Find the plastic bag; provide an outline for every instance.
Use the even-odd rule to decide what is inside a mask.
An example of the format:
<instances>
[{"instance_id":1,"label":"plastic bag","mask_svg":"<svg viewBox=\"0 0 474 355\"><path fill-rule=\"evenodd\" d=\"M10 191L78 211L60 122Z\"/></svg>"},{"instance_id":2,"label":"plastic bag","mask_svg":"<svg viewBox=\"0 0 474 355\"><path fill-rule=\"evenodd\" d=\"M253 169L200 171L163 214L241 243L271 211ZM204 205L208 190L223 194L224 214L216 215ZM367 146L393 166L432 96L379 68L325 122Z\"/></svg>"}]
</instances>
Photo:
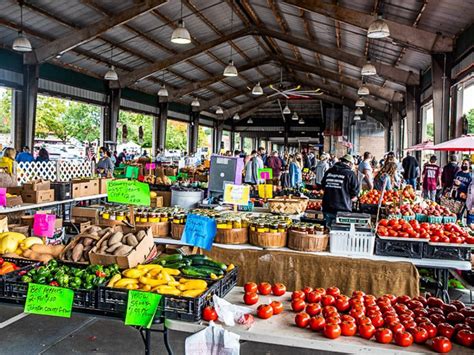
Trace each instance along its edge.
<instances>
[{"instance_id":1,"label":"plastic bag","mask_svg":"<svg viewBox=\"0 0 474 355\"><path fill-rule=\"evenodd\" d=\"M222 326L210 322L209 326L201 331L186 338L185 345L185 355L239 355L240 351L240 336L234 333L232 333L222 328Z\"/></svg>"},{"instance_id":2,"label":"plastic bag","mask_svg":"<svg viewBox=\"0 0 474 355\"><path fill-rule=\"evenodd\" d=\"M236 321L237 321L245 314L252 313L252 309L247 307L237 306L232 304L220 297L213 295L213 301L214 307L218 315L218 320L222 322L228 326L234 326Z\"/></svg>"}]
</instances>

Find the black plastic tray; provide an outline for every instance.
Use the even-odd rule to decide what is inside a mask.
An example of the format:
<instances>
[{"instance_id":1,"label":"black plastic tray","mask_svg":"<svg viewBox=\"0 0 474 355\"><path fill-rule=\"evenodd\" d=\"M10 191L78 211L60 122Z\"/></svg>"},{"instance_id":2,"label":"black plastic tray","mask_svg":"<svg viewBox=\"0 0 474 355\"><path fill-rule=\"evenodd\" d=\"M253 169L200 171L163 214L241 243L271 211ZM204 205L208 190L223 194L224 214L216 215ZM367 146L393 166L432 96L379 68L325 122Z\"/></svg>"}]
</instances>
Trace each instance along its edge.
<instances>
[{"instance_id":1,"label":"black plastic tray","mask_svg":"<svg viewBox=\"0 0 474 355\"><path fill-rule=\"evenodd\" d=\"M385 256L406 257L419 259L423 258L423 244L427 243L423 241L417 241L395 240L391 239L389 240L378 237L376 238L375 253L376 255Z\"/></svg>"},{"instance_id":2,"label":"black plastic tray","mask_svg":"<svg viewBox=\"0 0 474 355\"><path fill-rule=\"evenodd\" d=\"M433 245L429 243L425 243L423 253L423 258L435 259L456 260L467 261L471 261L471 249L468 247L458 247L450 245L450 246Z\"/></svg>"},{"instance_id":3,"label":"black plastic tray","mask_svg":"<svg viewBox=\"0 0 474 355\"><path fill-rule=\"evenodd\" d=\"M41 262L31 260L27 259L16 258L4 257L4 261L8 262L12 262L21 268L4 275L0 275L0 298L4 298L6 294L6 284L8 279L15 277L17 277L23 273L36 266L41 265Z\"/></svg>"}]
</instances>

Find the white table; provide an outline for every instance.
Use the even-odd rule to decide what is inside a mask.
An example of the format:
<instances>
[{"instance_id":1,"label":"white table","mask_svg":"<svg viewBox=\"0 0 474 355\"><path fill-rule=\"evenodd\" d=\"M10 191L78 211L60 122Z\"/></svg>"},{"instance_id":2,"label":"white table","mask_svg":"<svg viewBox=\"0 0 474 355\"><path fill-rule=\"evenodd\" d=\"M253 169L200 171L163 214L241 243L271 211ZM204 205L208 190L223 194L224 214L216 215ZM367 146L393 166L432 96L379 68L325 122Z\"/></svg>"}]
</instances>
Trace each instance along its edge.
<instances>
[{"instance_id":1,"label":"white table","mask_svg":"<svg viewBox=\"0 0 474 355\"><path fill-rule=\"evenodd\" d=\"M339 353L362 354L382 354L387 355L394 354L433 354L427 345L413 345L407 348L400 347L394 344L380 344L373 340L368 341L358 336L348 337L343 337L333 340L326 339L321 333L299 328L294 323L295 314L290 307L290 292L281 297L269 296L259 296L259 303L253 306L246 306L255 310L259 304L269 303L269 299L282 301L285 309L281 314L274 316L267 320L262 320L255 317L255 324L248 330L240 325L231 327L223 326L228 330L239 335L241 341L247 341L293 347L327 351ZM207 327L207 322L194 323L165 319L165 327L170 330L188 333L195 333ZM224 298L230 302L237 305L245 306L242 300L244 290L240 287L236 287ZM449 353L454 355L470 353L467 348L453 344L453 350Z\"/></svg>"}]
</instances>

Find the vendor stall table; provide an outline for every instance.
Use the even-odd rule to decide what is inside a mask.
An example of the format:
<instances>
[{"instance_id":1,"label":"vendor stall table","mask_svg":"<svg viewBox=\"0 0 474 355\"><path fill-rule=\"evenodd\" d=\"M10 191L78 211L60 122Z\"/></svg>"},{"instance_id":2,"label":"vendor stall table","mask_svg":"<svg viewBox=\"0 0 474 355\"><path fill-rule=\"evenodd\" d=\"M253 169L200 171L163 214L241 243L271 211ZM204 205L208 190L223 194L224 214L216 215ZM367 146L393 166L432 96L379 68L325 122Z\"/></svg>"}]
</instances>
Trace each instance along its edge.
<instances>
[{"instance_id":1,"label":"vendor stall table","mask_svg":"<svg viewBox=\"0 0 474 355\"><path fill-rule=\"evenodd\" d=\"M330 340L326 338L321 334L305 329L298 328L294 323L295 312L290 311L290 294L288 291L285 296L278 297L272 296L260 296L260 303L269 303L270 299L282 301L285 310L282 314L274 316L266 320L255 318L255 324L248 330L241 325L230 327L224 326L224 328L240 336L240 341L246 341L317 350L327 351L340 353L361 354L366 354L370 353L377 354L432 354L428 346L414 345L407 348L403 348L392 344L380 344L373 340L366 340L356 336L350 337L341 337L334 340ZM173 320L165 319L165 327L169 330L190 333L195 333L205 328L208 325L195 323L189 323ZM230 302L237 305L245 306L242 301L243 289L240 287L236 287L224 298ZM453 349L449 354L466 354L469 350L453 343ZM249 306L255 310L257 305Z\"/></svg>"}]
</instances>

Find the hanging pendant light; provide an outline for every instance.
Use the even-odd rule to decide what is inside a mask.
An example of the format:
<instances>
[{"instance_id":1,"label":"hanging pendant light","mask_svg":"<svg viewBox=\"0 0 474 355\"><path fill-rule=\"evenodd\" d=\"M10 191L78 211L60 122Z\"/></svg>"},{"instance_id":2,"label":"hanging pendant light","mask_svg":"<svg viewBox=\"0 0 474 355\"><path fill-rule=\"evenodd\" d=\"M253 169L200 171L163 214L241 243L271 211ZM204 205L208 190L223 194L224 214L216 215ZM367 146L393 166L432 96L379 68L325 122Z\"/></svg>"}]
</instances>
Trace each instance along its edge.
<instances>
[{"instance_id":1,"label":"hanging pendant light","mask_svg":"<svg viewBox=\"0 0 474 355\"><path fill-rule=\"evenodd\" d=\"M219 115L224 113L223 109L221 109L223 108L219 106L219 108L218 106L215 113Z\"/></svg>"},{"instance_id":2,"label":"hanging pendant light","mask_svg":"<svg viewBox=\"0 0 474 355\"><path fill-rule=\"evenodd\" d=\"M305 122L303 118L300 118L298 122L301 126L302 125L306 123Z\"/></svg>"},{"instance_id":3,"label":"hanging pendant light","mask_svg":"<svg viewBox=\"0 0 474 355\"><path fill-rule=\"evenodd\" d=\"M370 93L370 91L368 87L364 84L358 89L357 95L362 96L369 95Z\"/></svg>"},{"instance_id":4,"label":"hanging pendant light","mask_svg":"<svg viewBox=\"0 0 474 355\"><path fill-rule=\"evenodd\" d=\"M200 105L200 103L198 99L196 98L195 97L191 103L191 106L194 107L199 107Z\"/></svg>"},{"instance_id":5,"label":"hanging pendant light","mask_svg":"<svg viewBox=\"0 0 474 355\"><path fill-rule=\"evenodd\" d=\"M355 106L359 108L364 107L365 107L365 102L361 99L360 98L356 101Z\"/></svg>"},{"instance_id":6,"label":"hanging pendant light","mask_svg":"<svg viewBox=\"0 0 474 355\"><path fill-rule=\"evenodd\" d=\"M385 38L390 36L390 31L388 26L381 15L379 15L377 19L373 22L370 25L368 29L367 36L368 38L379 39Z\"/></svg>"},{"instance_id":7,"label":"hanging pendant light","mask_svg":"<svg viewBox=\"0 0 474 355\"><path fill-rule=\"evenodd\" d=\"M355 115L362 115L363 113L363 111L359 106L354 112Z\"/></svg>"},{"instance_id":8,"label":"hanging pendant light","mask_svg":"<svg viewBox=\"0 0 474 355\"><path fill-rule=\"evenodd\" d=\"M253 87L252 92L252 94L256 96L259 96L264 94L263 90L260 84L260 82L259 82Z\"/></svg>"},{"instance_id":9,"label":"hanging pendant light","mask_svg":"<svg viewBox=\"0 0 474 355\"><path fill-rule=\"evenodd\" d=\"M114 65L111 65L109 70L108 70L104 76L105 81L106 80L113 81L117 81L118 79L118 75L115 69Z\"/></svg>"},{"instance_id":10,"label":"hanging pendant light","mask_svg":"<svg viewBox=\"0 0 474 355\"><path fill-rule=\"evenodd\" d=\"M12 47L13 50L20 52L31 52L32 50L32 46L30 42L23 33L23 32L24 31L20 30L17 37L14 41ZM22 10L23 6L21 2L20 4L20 27L22 30L23 26L23 14Z\"/></svg>"},{"instance_id":11,"label":"hanging pendant light","mask_svg":"<svg viewBox=\"0 0 474 355\"><path fill-rule=\"evenodd\" d=\"M370 61L370 59L368 59L368 60L361 70L361 75L364 76L372 76L377 74L377 72L375 67Z\"/></svg>"},{"instance_id":12,"label":"hanging pendant light","mask_svg":"<svg viewBox=\"0 0 474 355\"><path fill-rule=\"evenodd\" d=\"M171 40L172 43L181 44L187 44L191 43L191 37L189 32L185 27L183 19L183 4L181 0L181 8L180 19L178 22L178 27L174 29L172 33Z\"/></svg>"},{"instance_id":13,"label":"hanging pendant light","mask_svg":"<svg viewBox=\"0 0 474 355\"><path fill-rule=\"evenodd\" d=\"M297 121L298 119L299 118L297 113L295 111L292 116L292 120Z\"/></svg>"},{"instance_id":14,"label":"hanging pendant light","mask_svg":"<svg viewBox=\"0 0 474 355\"><path fill-rule=\"evenodd\" d=\"M237 113L235 113L233 117L234 120L239 120L240 118L239 114Z\"/></svg>"},{"instance_id":15,"label":"hanging pendant light","mask_svg":"<svg viewBox=\"0 0 474 355\"><path fill-rule=\"evenodd\" d=\"M289 104L286 104L282 112L283 114L287 115L291 114L291 111L288 105Z\"/></svg>"},{"instance_id":16,"label":"hanging pendant light","mask_svg":"<svg viewBox=\"0 0 474 355\"><path fill-rule=\"evenodd\" d=\"M246 122L249 124L253 124L253 122L252 118L248 118L250 119Z\"/></svg>"},{"instance_id":17,"label":"hanging pendant light","mask_svg":"<svg viewBox=\"0 0 474 355\"><path fill-rule=\"evenodd\" d=\"M168 97L169 94L165 84L163 84L160 88L158 92L158 96L161 97Z\"/></svg>"},{"instance_id":18,"label":"hanging pendant light","mask_svg":"<svg viewBox=\"0 0 474 355\"><path fill-rule=\"evenodd\" d=\"M360 121L361 119L361 117L359 115L355 115L353 119L355 121Z\"/></svg>"},{"instance_id":19,"label":"hanging pendant light","mask_svg":"<svg viewBox=\"0 0 474 355\"><path fill-rule=\"evenodd\" d=\"M234 77L238 76L238 72L236 66L235 68L233 60L229 60L229 62L224 71L223 75L227 77Z\"/></svg>"}]
</instances>

